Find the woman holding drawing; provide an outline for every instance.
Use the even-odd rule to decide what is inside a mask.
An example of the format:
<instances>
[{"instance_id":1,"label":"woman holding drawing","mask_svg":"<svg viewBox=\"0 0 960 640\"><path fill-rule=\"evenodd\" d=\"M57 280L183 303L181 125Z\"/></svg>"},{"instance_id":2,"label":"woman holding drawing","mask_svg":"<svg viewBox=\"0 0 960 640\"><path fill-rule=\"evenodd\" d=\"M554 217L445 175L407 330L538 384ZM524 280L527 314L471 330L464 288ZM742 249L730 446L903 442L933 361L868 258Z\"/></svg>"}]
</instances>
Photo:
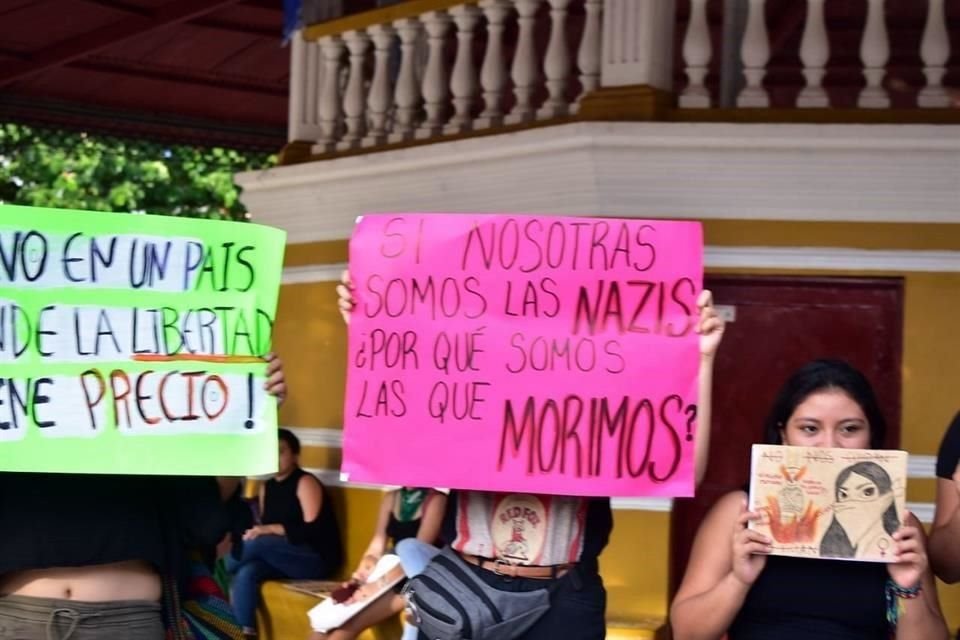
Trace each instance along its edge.
<instances>
[{"instance_id":1,"label":"woman holding drawing","mask_svg":"<svg viewBox=\"0 0 960 640\"><path fill-rule=\"evenodd\" d=\"M684 579L672 605L671 622L677 640L719 639L726 634L732 640L775 638L782 640L818 637L844 639L888 638L893 631L899 640L939 640L948 637L926 555L926 542L920 522L911 514L891 536L895 562L887 564L769 556L771 540L746 525L761 516L748 512L745 492L736 491L721 498L703 522L696 537ZM810 363L795 372L782 388L765 423L764 443L814 447L880 449L886 426L870 384L860 372L842 361L821 360ZM878 505L878 522L882 523L886 505L880 494L883 479L872 480L868 469L852 469L864 479L855 486ZM844 480L838 488L838 505L842 494L853 487Z\"/></svg>"},{"instance_id":2,"label":"woman holding drawing","mask_svg":"<svg viewBox=\"0 0 960 640\"><path fill-rule=\"evenodd\" d=\"M524 633L509 636L515 640L600 640L606 636L605 619L606 592L598 569L598 557L607 543L613 524L610 499L463 491L451 491L444 518L443 536L463 567L496 591L517 595L544 589L549 590L549 608ZM695 328L700 337L699 402L695 449L695 479L698 484L705 473L710 431L710 400L714 357L723 333L723 323L714 309L709 291L703 291L698 299L699 319ZM355 304L349 274L344 272L342 284L338 286L339 303L345 322L349 323Z\"/></svg>"},{"instance_id":3,"label":"woman holding drawing","mask_svg":"<svg viewBox=\"0 0 960 640\"><path fill-rule=\"evenodd\" d=\"M164 584L160 574L186 578L187 550L217 545L230 525L221 505L237 484L225 478L220 486L213 477L176 477L0 473L0 638L30 640L163 640L164 634L160 602ZM266 390L282 400L286 389L280 360L269 355Z\"/></svg>"}]
</instances>

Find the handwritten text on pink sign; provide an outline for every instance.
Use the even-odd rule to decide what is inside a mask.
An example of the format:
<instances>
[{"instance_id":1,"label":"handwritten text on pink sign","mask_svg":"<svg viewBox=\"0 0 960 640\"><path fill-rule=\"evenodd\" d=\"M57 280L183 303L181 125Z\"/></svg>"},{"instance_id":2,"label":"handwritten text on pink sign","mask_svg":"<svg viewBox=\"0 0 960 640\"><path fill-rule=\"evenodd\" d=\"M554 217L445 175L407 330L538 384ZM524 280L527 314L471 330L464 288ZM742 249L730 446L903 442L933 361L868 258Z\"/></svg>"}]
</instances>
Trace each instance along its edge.
<instances>
[{"instance_id":1,"label":"handwritten text on pink sign","mask_svg":"<svg viewBox=\"0 0 960 640\"><path fill-rule=\"evenodd\" d=\"M351 481L483 490L576 495L691 495L698 358L696 297L702 286L702 233L699 223L687 222L493 215L427 214L377 214L362 217L350 243L350 266L357 304L350 325L343 470Z\"/></svg>"}]
</instances>

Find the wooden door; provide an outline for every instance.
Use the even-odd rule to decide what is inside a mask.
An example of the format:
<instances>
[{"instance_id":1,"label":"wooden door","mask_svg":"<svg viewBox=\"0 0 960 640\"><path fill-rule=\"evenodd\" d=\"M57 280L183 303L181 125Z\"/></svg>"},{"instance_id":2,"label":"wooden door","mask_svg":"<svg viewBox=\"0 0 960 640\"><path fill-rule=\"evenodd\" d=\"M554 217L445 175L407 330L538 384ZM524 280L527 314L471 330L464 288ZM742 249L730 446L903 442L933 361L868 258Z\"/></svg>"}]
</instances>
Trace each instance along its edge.
<instances>
[{"instance_id":1,"label":"wooden door","mask_svg":"<svg viewBox=\"0 0 960 640\"><path fill-rule=\"evenodd\" d=\"M732 276L707 276L705 285L714 291L716 305L732 305L736 318L728 324L715 366L712 437L709 468L695 498L675 500L671 523L671 595L680 584L696 529L708 510L721 495L747 485L750 445L762 440L762 423L778 389L795 369L813 358L828 357L845 359L865 373L872 383L888 423L886 447L899 446L900 420L903 283L900 278L824 278Z\"/></svg>"}]
</instances>

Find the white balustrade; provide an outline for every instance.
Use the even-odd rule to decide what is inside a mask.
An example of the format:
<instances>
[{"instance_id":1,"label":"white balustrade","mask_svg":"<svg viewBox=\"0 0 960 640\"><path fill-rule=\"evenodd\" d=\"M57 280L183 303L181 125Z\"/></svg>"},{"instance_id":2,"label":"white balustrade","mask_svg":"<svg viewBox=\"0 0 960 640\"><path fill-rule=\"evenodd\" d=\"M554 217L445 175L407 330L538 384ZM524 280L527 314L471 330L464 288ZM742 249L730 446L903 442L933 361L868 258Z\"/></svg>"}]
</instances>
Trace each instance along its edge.
<instances>
[{"instance_id":1,"label":"white balustrade","mask_svg":"<svg viewBox=\"0 0 960 640\"><path fill-rule=\"evenodd\" d=\"M679 98L679 106L690 108L707 108L711 106L710 95L705 85L705 80L712 55L712 47L706 15L706 0L691 0L690 16L686 33L684 38L682 51L688 83Z\"/></svg>"},{"instance_id":2,"label":"white balustrade","mask_svg":"<svg viewBox=\"0 0 960 640\"><path fill-rule=\"evenodd\" d=\"M473 130L561 117L577 112L584 97L604 89L642 85L669 92L673 75L670 26L676 23L672 0L480 0L393 21L326 35L306 42L299 33L292 39L288 141L314 141L313 152L326 153L461 133ZM708 21L708 0L689 0L690 12L682 43L682 65L688 81L678 98L680 108L709 108L713 102L705 81L712 61L718 57ZM798 108L827 108L831 102L823 84L831 54L825 0L805 0L806 12L799 52L804 83L795 103ZM739 49L745 83L736 100L738 107L770 107L770 97L764 85L771 57L771 44L765 18L766 0L746 0L746 23ZM926 20L919 51L926 83L917 96L918 107L943 108L951 105L951 94L943 85L951 52L944 0L926 0ZM889 108L891 99L884 85L891 48L885 18L886 0L865 0L866 18L859 49L866 85L856 100L861 108ZM571 41L571 17L583 18L579 40ZM508 57L505 33L517 33L512 59ZM505 114L504 103L512 79L512 110ZM545 50L537 50L537 34L548 36ZM546 93L542 106L534 103L538 96ZM575 73L580 87L574 99Z\"/></svg>"}]
</instances>

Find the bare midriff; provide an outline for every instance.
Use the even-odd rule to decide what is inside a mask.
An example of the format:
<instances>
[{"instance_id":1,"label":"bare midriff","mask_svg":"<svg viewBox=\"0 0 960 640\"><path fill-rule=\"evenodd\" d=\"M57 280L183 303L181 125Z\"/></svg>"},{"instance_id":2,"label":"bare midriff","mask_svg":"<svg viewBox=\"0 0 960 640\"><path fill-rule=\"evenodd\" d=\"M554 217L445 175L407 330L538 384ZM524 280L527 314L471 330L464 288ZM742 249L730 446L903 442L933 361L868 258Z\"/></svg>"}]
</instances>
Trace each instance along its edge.
<instances>
[{"instance_id":1,"label":"bare midriff","mask_svg":"<svg viewBox=\"0 0 960 640\"><path fill-rule=\"evenodd\" d=\"M140 561L125 561L114 563L81 567L53 568L19 571L0 576L0 595L11 595L72 600L88 602L103 602L129 600L159 601L162 593L161 578L150 564Z\"/></svg>"}]
</instances>

